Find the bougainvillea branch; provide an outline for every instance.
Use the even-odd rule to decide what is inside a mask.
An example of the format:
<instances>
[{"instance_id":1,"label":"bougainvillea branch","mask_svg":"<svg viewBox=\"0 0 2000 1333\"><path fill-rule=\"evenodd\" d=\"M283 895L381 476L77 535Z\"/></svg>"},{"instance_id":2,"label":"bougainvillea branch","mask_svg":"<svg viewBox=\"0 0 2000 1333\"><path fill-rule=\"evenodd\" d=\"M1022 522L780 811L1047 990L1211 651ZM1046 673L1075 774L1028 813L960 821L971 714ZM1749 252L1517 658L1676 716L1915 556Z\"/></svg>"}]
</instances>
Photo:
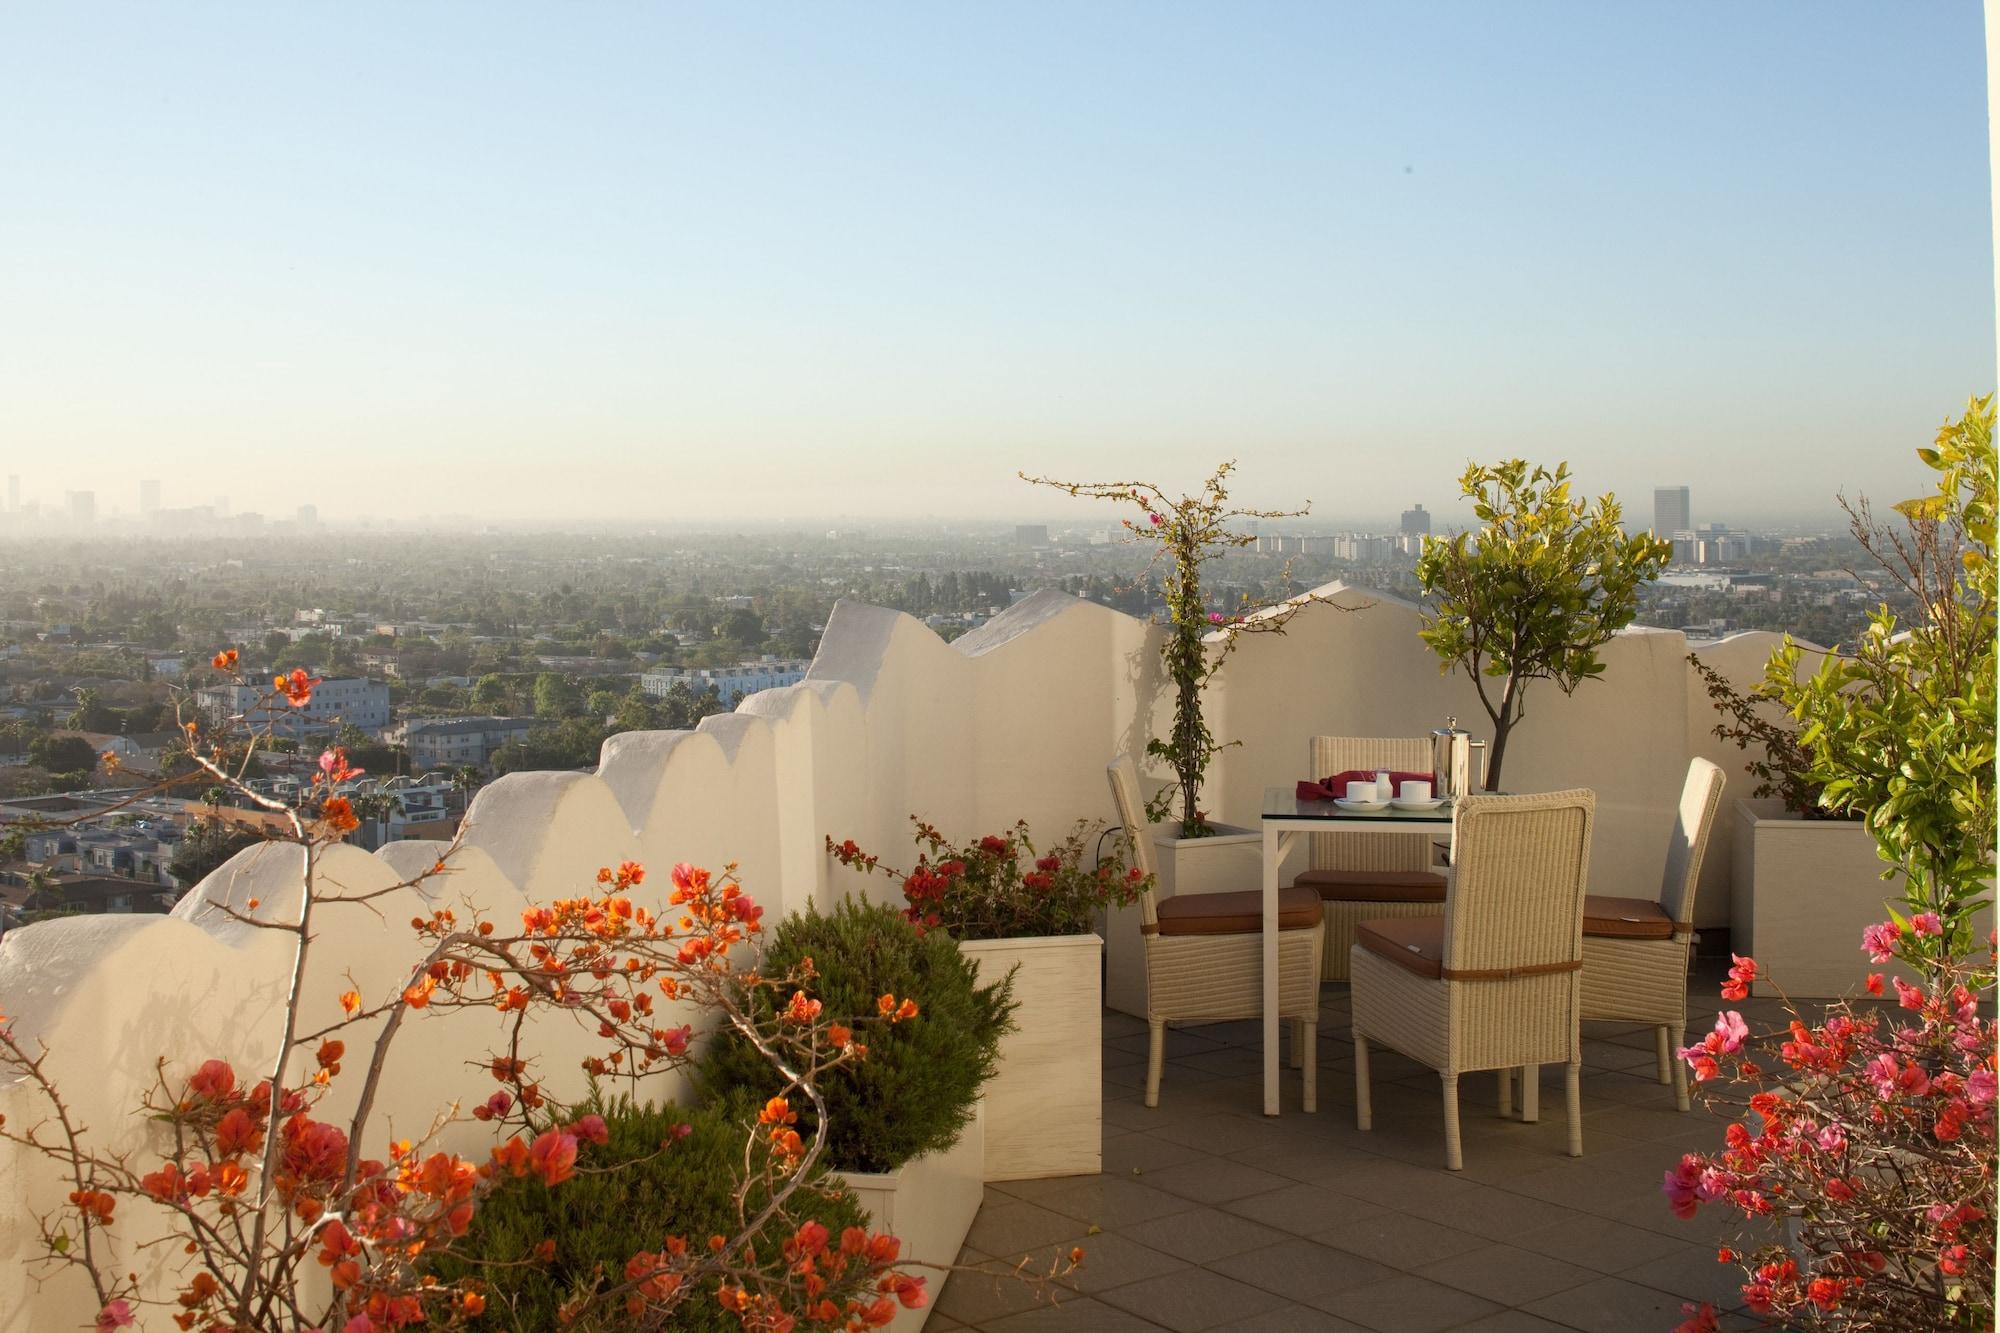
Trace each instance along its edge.
<instances>
[{"instance_id":1,"label":"bougainvillea branch","mask_svg":"<svg viewBox=\"0 0 2000 1333\"><path fill-rule=\"evenodd\" d=\"M716 1300L751 1329L854 1330L884 1325L898 1308L925 1303L924 1281L899 1270L896 1239L853 1229L836 1239L794 1206L822 1149L826 1117L818 1083L831 1070L865 1057L867 1028L918 1019L913 1002L884 995L878 1015L836 1024L809 998L810 970L768 978L745 966L763 915L733 874L677 865L659 907L647 907L642 866L606 867L588 892L525 911L517 928L441 905L411 920L413 964L391 993L364 999L358 987L337 996L342 1019L311 1032L302 1030L317 912L384 896L321 894L321 859L357 822L340 784L356 775L338 748L327 751L310 789L291 805L248 789L228 737L187 725L196 765L247 802L280 817L301 857L299 909L276 917L260 901L203 903L203 910L290 936L292 952L271 1075L245 1088L229 1061L214 1057L179 1072L164 1058L139 1108L157 1126L144 1149L119 1153L91 1149L48 1071L48 1049L23 1041L0 1015L0 1071L26 1080L49 1108L36 1124L0 1124L0 1141L51 1160L69 1185L66 1204L38 1220L51 1263L82 1269L94 1288L100 1330L129 1326L147 1306L166 1308L180 1329L294 1328L345 1333L475 1324L486 1310L490 1286L480 1275L442 1283L426 1268L463 1236L486 1193L502 1180L531 1177L554 1189L583 1169L606 1133L603 1119L552 1095L521 1041L529 1012L566 1014L605 1044L583 1062L592 1079L653 1075L685 1065L695 1026L663 1011L731 1025L783 1078L782 1090L756 1111L735 1192L740 1223L731 1234L681 1236L662 1218L656 1235L639 1234L626 1267L575 1296L566 1312L632 1329L667 1329L688 1300ZM480 1063L500 1089L440 1107L421 1139L376 1140L372 1124L390 1049L414 1015L468 1010L503 1016L506 1049ZM164 1295L121 1266L120 1250L147 1243L162 1223L188 1255L178 1289ZM324 1119L321 1108L353 1045L366 1052L366 1073L351 1114ZM438 1147L448 1130L477 1122L496 1137L483 1161ZM318 682L300 673L274 681L270 703L303 707ZM754 996L781 986L790 1003L760 1019ZM442 860L400 889L447 869ZM810 1134L794 1129L809 1103Z\"/></svg>"},{"instance_id":2,"label":"bougainvillea branch","mask_svg":"<svg viewBox=\"0 0 2000 1333\"><path fill-rule=\"evenodd\" d=\"M1169 735L1149 741L1147 753L1168 763L1175 782L1148 802L1147 817L1158 822L1176 810L1181 837L1202 837L1214 832L1197 800L1209 763L1225 745L1215 738L1204 717L1201 692L1246 633L1282 633L1292 617L1309 604L1340 605L1312 593L1274 603L1256 601L1245 594L1231 611L1209 610L1202 585L1202 565L1222 553L1255 544L1257 535L1232 528L1240 520L1295 518L1309 514L1310 504L1294 510L1265 510L1234 506L1229 501L1228 479L1236 464L1231 460L1220 463L1196 494L1173 497L1155 483L1139 481L1076 483L1018 473L1022 480L1079 497L1109 500L1137 507L1141 518L1121 520L1132 540L1154 544L1142 579L1160 569L1170 630L1160 655L1175 694L1174 718Z\"/></svg>"}]
</instances>

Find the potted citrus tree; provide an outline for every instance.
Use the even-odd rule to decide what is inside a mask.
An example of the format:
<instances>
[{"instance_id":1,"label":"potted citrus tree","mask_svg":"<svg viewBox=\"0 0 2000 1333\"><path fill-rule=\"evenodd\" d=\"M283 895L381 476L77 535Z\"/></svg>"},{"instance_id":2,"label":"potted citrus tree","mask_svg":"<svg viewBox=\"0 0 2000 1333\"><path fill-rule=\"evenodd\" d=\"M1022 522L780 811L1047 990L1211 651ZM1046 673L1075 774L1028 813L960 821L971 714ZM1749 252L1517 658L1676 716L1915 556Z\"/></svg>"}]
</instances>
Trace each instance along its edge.
<instances>
[{"instance_id":1,"label":"potted citrus tree","mask_svg":"<svg viewBox=\"0 0 2000 1333\"><path fill-rule=\"evenodd\" d=\"M1802 646L1789 640L1770 658L1760 693L1784 707L1797 727L1803 776L1815 786L1820 810L1859 818L1845 827L1857 868L1873 843L1875 881L1834 899L1824 879L1797 885L1796 918L1812 922L1811 938L1826 942L1831 956L1815 960L1831 978L1861 925L1879 920L1885 899L1900 896L1914 912L1942 921L1957 955L1967 954L1992 926L1992 831L1994 824L1996 582L1994 560L1996 473L1993 400L1974 399L1961 419L1944 424L1932 446L1916 452L1938 475L1936 492L1894 506L1904 522L1894 527L1876 521L1865 500L1846 507L1853 535L1918 610L1907 623L1882 605L1850 651L1810 664ZM1833 994L1839 983L1785 973L1792 993ZM1760 859L1750 893L1760 904L1781 885ZM1759 939L1760 956L1771 954L1773 940Z\"/></svg>"},{"instance_id":2,"label":"potted citrus tree","mask_svg":"<svg viewBox=\"0 0 2000 1333\"><path fill-rule=\"evenodd\" d=\"M1771 976L1781 976L1788 993L1803 998L1839 995L1853 984L1853 944L1865 926L1880 919L1885 888L1874 843L1857 812L1830 809L1822 804L1823 784L1812 776L1813 762L1787 712L1764 682L1744 693L1695 654L1687 658L1719 716L1712 734L1746 752L1745 769L1755 783L1748 796L1735 801L1731 848L1730 943L1732 950L1763 959L1767 971L1749 981L1753 994L1772 994Z\"/></svg>"},{"instance_id":3,"label":"potted citrus tree","mask_svg":"<svg viewBox=\"0 0 2000 1333\"><path fill-rule=\"evenodd\" d=\"M1103 942L1092 930L1100 913L1132 903L1144 886L1140 872L1114 863L1095 864L1092 842L1103 826L1081 820L1066 837L1043 850L1035 845L1025 822L959 846L913 815L920 853L908 872L883 865L851 841L826 840L827 852L843 865L867 873L880 870L902 886L906 916L918 931L944 931L988 981L1011 977L1019 1005L1012 1030L1002 1038L996 1072L985 1088L984 1178L989 1181L1097 1173L1101 1166L1102 1123L1100 962Z\"/></svg>"}]
</instances>

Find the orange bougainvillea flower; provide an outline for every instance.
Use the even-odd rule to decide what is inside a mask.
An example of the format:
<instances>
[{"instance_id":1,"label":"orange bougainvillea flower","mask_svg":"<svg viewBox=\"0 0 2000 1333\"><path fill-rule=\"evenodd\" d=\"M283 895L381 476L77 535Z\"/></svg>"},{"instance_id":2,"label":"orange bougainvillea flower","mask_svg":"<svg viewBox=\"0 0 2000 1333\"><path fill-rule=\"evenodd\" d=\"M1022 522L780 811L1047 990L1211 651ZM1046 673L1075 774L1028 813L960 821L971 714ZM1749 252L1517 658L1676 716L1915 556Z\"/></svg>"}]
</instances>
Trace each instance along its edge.
<instances>
[{"instance_id":1,"label":"orange bougainvillea flower","mask_svg":"<svg viewBox=\"0 0 2000 1333\"><path fill-rule=\"evenodd\" d=\"M231 648L216 653L211 660L212 668L223 671L234 671L239 659L239 653L237 649Z\"/></svg>"},{"instance_id":2,"label":"orange bougainvillea flower","mask_svg":"<svg viewBox=\"0 0 2000 1333\"><path fill-rule=\"evenodd\" d=\"M274 676L274 689L288 699L293 707L302 707L310 702L314 689L323 682L323 678L310 677L304 668L297 668L288 676Z\"/></svg>"},{"instance_id":3,"label":"orange bougainvillea flower","mask_svg":"<svg viewBox=\"0 0 2000 1333\"><path fill-rule=\"evenodd\" d=\"M344 835L358 828L359 821L348 798L334 795L324 802L321 809L321 822L335 834Z\"/></svg>"},{"instance_id":4,"label":"orange bougainvillea flower","mask_svg":"<svg viewBox=\"0 0 2000 1333\"><path fill-rule=\"evenodd\" d=\"M528 1166L551 1187L572 1177L575 1173L578 1142L575 1136L558 1130L549 1130L540 1135L527 1150Z\"/></svg>"},{"instance_id":5,"label":"orange bougainvillea flower","mask_svg":"<svg viewBox=\"0 0 2000 1333\"><path fill-rule=\"evenodd\" d=\"M361 1000L358 992L350 990L340 995L340 1003L344 1012L351 1016L360 1010Z\"/></svg>"}]
</instances>

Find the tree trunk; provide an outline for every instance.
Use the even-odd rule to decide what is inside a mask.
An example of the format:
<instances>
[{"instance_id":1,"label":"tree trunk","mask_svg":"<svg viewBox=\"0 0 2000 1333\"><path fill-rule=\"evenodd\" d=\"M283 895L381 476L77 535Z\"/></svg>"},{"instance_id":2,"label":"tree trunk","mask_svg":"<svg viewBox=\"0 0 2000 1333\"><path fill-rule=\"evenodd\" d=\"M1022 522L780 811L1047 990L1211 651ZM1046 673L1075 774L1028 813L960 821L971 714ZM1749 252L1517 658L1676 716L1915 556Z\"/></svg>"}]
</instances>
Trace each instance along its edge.
<instances>
[{"instance_id":1,"label":"tree trunk","mask_svg":"<svg viewBox=\"0 0 2000 1333\"><path fill-rule=\"evenodd\" d=\"M1513 725L1512 719L1504 716L1495 723L1494 737L1489 750L1489 759L1486 769L1485 792L1496 792L1500 790L1500 782L1507 741Z\"/></svg>"}]
</instances>

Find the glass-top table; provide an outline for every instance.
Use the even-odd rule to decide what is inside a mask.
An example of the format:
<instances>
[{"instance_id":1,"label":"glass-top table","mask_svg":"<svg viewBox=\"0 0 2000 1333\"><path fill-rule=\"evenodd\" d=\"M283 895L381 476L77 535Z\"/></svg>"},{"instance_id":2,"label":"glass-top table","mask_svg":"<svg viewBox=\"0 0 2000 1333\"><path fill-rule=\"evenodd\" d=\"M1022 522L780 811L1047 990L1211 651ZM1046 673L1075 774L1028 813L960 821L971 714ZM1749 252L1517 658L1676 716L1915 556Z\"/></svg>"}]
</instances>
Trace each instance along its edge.
<instances>
[{"instance_id":1,"label":"glass-top table","mask_svg":"<svg viewBox=\"0 0 2000 1333\"><path fill-rule=\"evenodd\" d=\"M1262 809L1262 988L1264 1113L1273 1116L1280 1114L1280 1078L1278 930L1279 869L1284 854L1300 832L1353 832L1408 833L1427 828L1449 834L1454 820L1451 801L1429 810L1403 810L1391 805L1373 812L1348 809L1331 800L1301 800L1293 788L1266 788ZM1303 1107L1308 1112L1316 1111L1316 1091L1309 1082L1305 1089Z\"/></svg>"},{"instance_id":2,"label":"glass-top table","mask_svg":"<svg viewBox=\"0 0 2000 1333\"><path fill-rule=\"evenodd\" d=\"M1448 825L1452 818L1452 803L1447 801L1427 810L1397 808L1393 803L1373 812L1348 808L1333 800L1308 800L1298 798L1293 790L1281 788L1266 788L1261 817L1266 822L1276 819L1306 821L1316 825L1354 821L1371 823L1388 822L1407 824Z\"/></svg>"}]
</instances>

